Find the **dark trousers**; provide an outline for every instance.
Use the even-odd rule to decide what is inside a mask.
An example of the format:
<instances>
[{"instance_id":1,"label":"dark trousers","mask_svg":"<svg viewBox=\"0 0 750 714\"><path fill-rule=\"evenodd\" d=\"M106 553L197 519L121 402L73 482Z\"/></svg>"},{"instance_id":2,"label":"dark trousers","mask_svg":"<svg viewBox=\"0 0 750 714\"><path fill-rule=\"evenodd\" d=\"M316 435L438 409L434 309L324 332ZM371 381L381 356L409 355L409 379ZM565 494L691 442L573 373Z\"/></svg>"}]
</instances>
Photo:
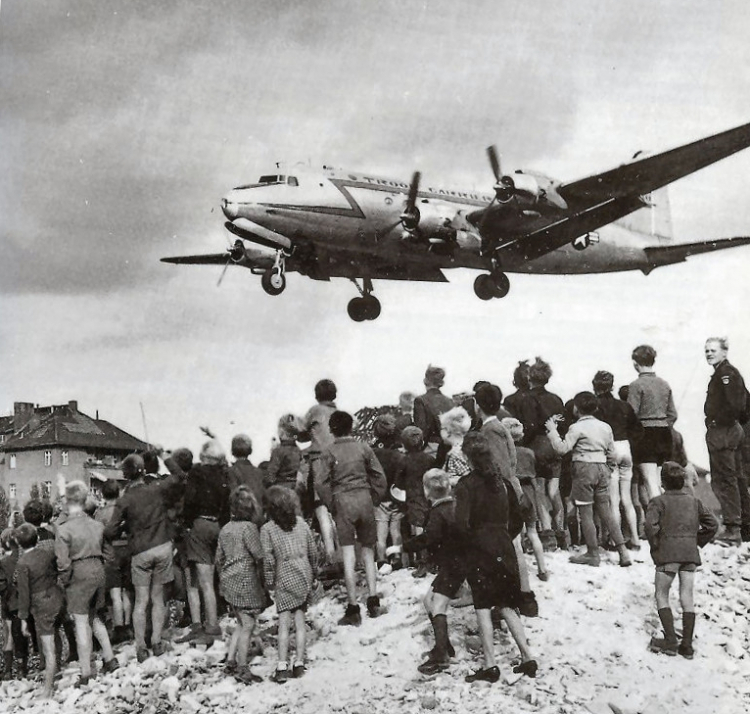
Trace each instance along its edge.
<instances>
[{"instance_id":1,"label":"dark trousers","mask_svg":"<svg viewBox=\"0 0 750 714\"><path fill-rule=\"evenodd\" d=\"M712 488L721 506L724 527L740 527L742 520L742 505L743 501L750 506L750 498L747 491L747 484L742 474L740 449L744 436L743 428L737 423L731 426L710 426L705 434L709 455Z\"/></svg>"}]
</instances>

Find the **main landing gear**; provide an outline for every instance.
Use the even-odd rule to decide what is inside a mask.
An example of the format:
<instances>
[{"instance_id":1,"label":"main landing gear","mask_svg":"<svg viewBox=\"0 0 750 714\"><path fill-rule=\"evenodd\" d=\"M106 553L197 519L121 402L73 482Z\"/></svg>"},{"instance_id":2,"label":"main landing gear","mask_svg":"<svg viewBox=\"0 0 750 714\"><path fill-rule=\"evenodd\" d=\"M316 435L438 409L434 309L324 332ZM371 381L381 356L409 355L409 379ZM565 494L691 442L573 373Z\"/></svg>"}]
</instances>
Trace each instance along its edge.
<instances>
[{"instance_id":1,"label":"main landing gear","mask_svg":"<svg viewBox=\"0 0 750 714\"><path fill-rule=\"evenodd\" d=\"M510 289L510 282L506 274L501 271L494 271L490 274L481 274L475 279L474 286L475 295L483 300L489 300L495 298L502 298L506 296Z\"/></svg>"},{"instance_id":2,"label":"main landing gear","mask_svg":"<svg viewBox=\"0 0 750 714\"><path fill-rule=\"evenodd\" d=\"M348 303L347 310L348 314L353 321L358 322L369 320L374 320L381 314L381 305L379 300L371 294L373 290L372 282L370 278L363 278L363 287L360 287L355 278L350 278L358 289L360 296L353 299Z\"/></svg>"},{"instance_id":3,"label":"main landing gear","mask_svg":"<svg viewBox=\"0 0 750 714\"><path fill-rule=\"evenodd\" d=\"M261 284L264 291L268 294L274 296L281 294L286 289L285 266L285 254L281 250L277 251L274 266L264 271L261 277Z\"/></svg>"}]
</instances>

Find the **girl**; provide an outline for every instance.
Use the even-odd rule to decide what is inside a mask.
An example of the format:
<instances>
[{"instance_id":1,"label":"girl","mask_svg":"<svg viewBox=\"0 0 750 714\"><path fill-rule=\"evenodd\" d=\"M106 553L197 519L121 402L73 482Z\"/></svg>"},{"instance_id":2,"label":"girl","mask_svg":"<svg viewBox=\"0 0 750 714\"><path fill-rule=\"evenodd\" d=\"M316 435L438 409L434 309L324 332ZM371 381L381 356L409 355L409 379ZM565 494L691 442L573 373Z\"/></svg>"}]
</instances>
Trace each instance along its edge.
<instances>
[{"instance_id":1,"label":"girl","mask_svg":"<svg viewBox=\"0 0 750 714\"><path fill-rule=\"evenodd\" d=\"M274 486L266 491L265 510L270 520L261 528L261 540L264 556L264 574L267 587L275 590L274 598L279 616L278 639L278 664L272 680L280 684L286 682L290 675L288 664L289 636L293 618L296 631L296 655L291 675L296 678L305 674L305 612L313 587L317 552L311 531L303 519L298 515L299 505L296 494L290 489L280 486Z\"/></svg>"},{"instance_id":2,"label":"girl","mask_svg":"<svg viewBox=\"0 0 750 714\"><path fill-rule=\"evenodd\" d=\"M255 522L259 509L256 499L248 486L238 486L230 495L231 521L223 527L219 535L216 557L216 566L219 572L221 594L231 607L238 621L230 642L227 657L227 673L248 684L262 681L262 678L252 673L248 665L248 654L250 643L255 627L255 618L265 608L266 598L260 579L259 568L263 560L263 552L258 529Z\"/></svg>"},{"instance_id":3,"label":"girl","mask_svg":"<svg viewBox=\"0 0 750 714\"><path fill-rule=\"evenodd\" d=\"M465 677L468 682L482 681L497 682L500 674L495 662L491 608L497 606L522 654L522 661L513 671L532 677L536 676L537 664L531 654L520 617L516 610L521 601L520 580L512 538L520 529L517 504L509 510L509 500L516 502L514 491L506 487L494 464L489 443L485 436L471 431L465 438L463 448L473 471L459 482L455 491L456 504L455 509L456 526L466 540L468 550L467 554L468 580L471 589L484 655L484 667ZM509 530L509 514L513 518Z\"/></svg>"},{"instance_id":4,"label":"girl","mask_svg":"<svg viewBox=\"0 0 750 714\"><path fill-rule=\"evenodd\" d=\"M446 457L445 469L450 479L451 487L455 488L460 478L470 472L470 468L461 447L464 438L471 426L471 418L466 410L462 407L456 407L440 415L441 431L441 438L452 446Z\"/></svg>"}]
</instances>

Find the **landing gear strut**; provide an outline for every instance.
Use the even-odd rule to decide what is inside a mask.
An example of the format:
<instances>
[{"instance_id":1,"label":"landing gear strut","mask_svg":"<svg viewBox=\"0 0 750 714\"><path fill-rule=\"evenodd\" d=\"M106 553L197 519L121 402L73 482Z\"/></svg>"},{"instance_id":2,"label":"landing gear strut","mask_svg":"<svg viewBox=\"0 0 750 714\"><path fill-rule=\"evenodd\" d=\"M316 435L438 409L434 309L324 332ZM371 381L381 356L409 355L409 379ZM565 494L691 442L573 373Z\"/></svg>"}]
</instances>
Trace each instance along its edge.
<instances>
[{"instance_id":1,"label":"landing gear strut","mask_svg":"<svg viewBox=\"0 0 750 714\"><path fill-rule=\"evenodd\" d=\"M510 283L506 274L498 269L489 274L481 274L475 279L474 286L475 295L483 300L489 300L495 298L502 298L506 296L510 289Z\"/></svg>"},{"instance_id":2,"label":"landing gear strut","mask_svg":"<svg viewBox=\"0 0 750 714\"><path fill-rule=\"evenodd\" d=\"M355 278L350 278L358 289L360 296L353 299L348 303L347 310L349 317L356 322L360 322L368 320L374 320L381 314L381 305L379 300L371 294L373 290L372 282L370 278L363 278L363 287L360 287Z\"/></svg>"},{"instance_id":3,"label":"landing gear strut","mask_svg":"<svg viewBox=\"0 0 750 714\"><path fill-rule=\"evenodd\" d=\"M274 296L281 294L286 289L285 266L285 254L281 250L277 251L274 266L264 271L261 277L261 283L262 287L267 294Z\"/></svg>"}]
</instances>

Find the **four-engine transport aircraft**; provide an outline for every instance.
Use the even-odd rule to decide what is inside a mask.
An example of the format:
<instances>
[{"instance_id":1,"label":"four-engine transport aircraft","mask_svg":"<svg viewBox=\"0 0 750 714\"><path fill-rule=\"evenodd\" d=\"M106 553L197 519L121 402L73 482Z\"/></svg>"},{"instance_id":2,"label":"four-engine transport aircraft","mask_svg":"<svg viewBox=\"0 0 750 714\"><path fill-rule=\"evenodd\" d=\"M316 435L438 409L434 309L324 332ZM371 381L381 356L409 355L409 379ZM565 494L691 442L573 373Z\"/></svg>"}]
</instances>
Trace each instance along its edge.
<instances>
[{"instance_id":1,"label":"four-engine transport aircraft","mask_svg":"<svg viewBox=\"0 0 750 714\"><path fill-rule=\"evenodd\" d=\"M261 176L257 182L232 189L221 201L226 229L238 238L225 253L163 258L168 263L240 265L259 275L265 292L276 296L285 290L287 272L297 272L316 280L350 278L361 295L348 303L348 314L354 321L373 320L381 313L380 302L373 295L373 280L447 281L443 269L468 268L484 271L474 280L475 295L484 300L506 296L510 286L506 273L574 274L640 270L647 274L656 267L681 262L690 256L750 243L750 237L736 237L680 244L673 242L665 185L750 146L750 123L648 158L637 154L631 162L608 171L565 184L526 170L504 175L494 146L487 150L495 181L491 194L420 186L420 172L414 173L411 183L325 167L318 171L302 166Z\"/></svg>"}]
</instances>

